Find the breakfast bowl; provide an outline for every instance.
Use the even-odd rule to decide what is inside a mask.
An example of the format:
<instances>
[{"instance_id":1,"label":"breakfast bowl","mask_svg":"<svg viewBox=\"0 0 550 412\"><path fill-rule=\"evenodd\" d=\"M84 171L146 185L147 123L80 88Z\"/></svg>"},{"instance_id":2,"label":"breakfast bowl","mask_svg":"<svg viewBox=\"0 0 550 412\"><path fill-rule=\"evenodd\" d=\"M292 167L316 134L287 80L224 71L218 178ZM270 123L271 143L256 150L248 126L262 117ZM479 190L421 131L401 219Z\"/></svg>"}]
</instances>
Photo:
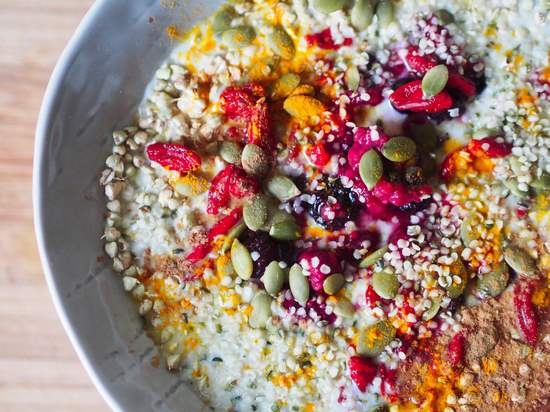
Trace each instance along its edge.
<instances>
[{"instance_id":1,"label":"breakfast bowl","mask_svg":"<svg viewBox=\"0 0 550 412\"><path fill-rule=\"evenodd\" d=\"M202 403L177 377L164 369L152 366L153 344L143 331L142 322L109 265L101 259L104 205L103 195L97 181L110 146L109 137L114 128L130 121L156 68L167 57L173 46L163 30L171 24L189 27L212 11L216 2L194 2L190 7L165 8L157 0L123 1L99 0L93 5L60 58L49 83L40 114L36 136L34 176L34 207L37 238L45 275L58 313L76 351L99 391L114 410L137 411L201 410Z\"/></svg>"},{"instance_id":2,"label":"breakfast bowl","mask_svg":"<svg viewBox=\"0 0 550 412\"><path fill-rule=\"evenodd\" d=\"M485 410L546 410L550 397L545 382L550 382L548 335L550 324L548 308L550 163L548 159L549 90L548 41L538 30L547 28L548 8L539 1L473 4L467 0L313 0L275 1L235 0L223 5L173 1L97 2L61 60L48 89L38 125L34 189L37 233L44 266L57 309L82 361L105 398L117 410L201 410L256 411L292 411Z\"/></svg>"}]
</instances>

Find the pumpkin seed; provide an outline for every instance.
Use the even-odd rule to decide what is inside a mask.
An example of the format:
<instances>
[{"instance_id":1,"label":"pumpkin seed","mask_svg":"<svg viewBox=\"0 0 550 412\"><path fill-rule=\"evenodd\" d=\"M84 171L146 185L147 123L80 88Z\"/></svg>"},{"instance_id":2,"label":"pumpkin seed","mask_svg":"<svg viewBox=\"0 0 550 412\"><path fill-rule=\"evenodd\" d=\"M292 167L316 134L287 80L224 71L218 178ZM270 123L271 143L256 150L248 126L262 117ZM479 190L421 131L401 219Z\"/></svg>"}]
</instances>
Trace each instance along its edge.
<instances>
[{"instance_id":1,"label":"pumpkin seed","mask_svg":"<svg viewBox=\"0 0 550 412\"><path fill-rule=\"evenodd\" d=\"M261 291L257 294L256 294L251 303L252 311L249 318L249 323L252 328L264 328L268 320L271 316L271 307L272 299L265 291Z\"/></svg>"},{"instance_id":2,"label":"pumpkin seed","mask_svg":"<svg viewBox=\"0 0 550 412\"><path fill-rule=\"evenodd\" d=\"M348 318L353 316L355 313L355 309L353 305L348 299L344 298L339 298L339 299L334 307L334 312L337 316L344 317Z\"/></svg>"},{"instance_id":3,"label":"pumpkin seed","mask_svg":"<svg viewBox=\"0 0 550 412\"><path fill-rule=\"evenodd\" d=\"M229 29L223 32L222 37L222 41L228 48L233 49L239 49L247 46L252 43L256 36L255 30L250 26L243 25L233 28Z\"/></svg>"},{"instance_id":4,"label":"pumpkin seed","mask_svg":"<svg viewBox=\"0 0 550 412\"><path fill-rule=\"evenodd\" d=\"M241 153L242 151L240 146L237 142L231 141L223 141L220 146L220 157L228 163L233 164L241 164Z\"/></svg>"},{"instance_id":5,"label":"pumpkin seed","mask_svg":"<svg viewBox=\"0 0 550 412\"><path fill-rule=\"evenodd\" d=\"M258 145L252 144L247 144L244 148L242 152L242 164L243 168L246 172L250 174L259 176L263 175L267 173L269 169L269 159L265 152Z\"/></svg>"},{"instance_id":6,"label":"pumpkin seed","mask_svg":"<svg viewBox=\"0 0 550 412\"><path fill-rule=\"evenodd\" d=\"M374 4L372 0L356 0L355 3L350 12L350 17L351 23L357 30L361 31L367 28L371 24L374 13Z\"/></svg>"},{"instance_id":7,"label":"pumpkin seed","mask_svg":"<svg viewBox=\"0 0 550 412\"><path fill-rule=\"evenodd\" d=\"M243 216L244 222L249 229L253 231L257 231L265 224L268 219L268 206L267 201L264 196L260 195L254 197L243 207Z\"/></svg>"},{"instance_id":8,"label":"pumpkin seed","mask_svg":"<svg viewBox=\"0 0 550 412\"><path fill-rule=\"evenodd\" d=\"M301 80L299 75L292 73L286 73L276 80L272 86L271 97L274 100L279 100L287 97L298 87Z\"/></svg>"},{"instance_id":9,"label":"pumpkin seed","mask_svg":"<svg viewBox=\"0 0 550 412\"><path fill-rule=\"evenodd\" d=\"M412 122L410 125L410 136L420 148L428 152L434 151L438 145L438 138L436 129L432 122L427 121L420 124Z\"/></svg>"},{"instance_id":10,"label":"pumpkin seed","mask_svg":"<svg viewBox=\"0 0 550 412\"><path fill-rule=\"evenodd\" d=\"M379 355L390 342L394 339L396 330L390 322L386 320L382 320L364 329L360 332L357 347L357 352L363 356L374 357Z\"/></svg>"},{"instance_id":11,"label":"pumpkin seed","mask_svg":"<svg viewBox=\"0 0 550 412\"><path fill-rule=\"evenodd\" d=\"M393 299L397 294L400 285L396 275L390 271L384 270L379 272L375 272L372 277L372 286L375 292L381 297L385 299Z\"/></svg>"},{"instance_id":12,"label":"pumpkin seed","mask_svg":"<svg viewBox=\"0 0 550 412\"><path fill-rule=\"evenodd\" d=\"M225 238L221 250L222 254L223 253L227 252L230 248L234 239L236 239L246 228L246 226L243 220L241 219L228 233Z\"/></svg>"},{"instance_id":13,"label":"pumpkin seed","mask_svg":"<svg viewBox=\"0 0 550 412\"><path fill-rule=\"evenodd\" d=\"M449 297L453 299L457 298L463 294L469 279L469 275L467 270L464 264L459 257L457 260L450 265L450 273L453 279L451 283L446 286L447 293ZM458 276L460 278L460 282L457 282L454 276Z\"/></svg>"},{"instance_id":14,"label":"pumpkin seed","mask_svg":"<svg viewBox=\"0 0 550 412\"><path fill-rule=\"evenodd\" d=\"M350 90L355 91L357 90L360 84L360 73L357 67L355 66L351 66L346 70L345 77L345 81L347 86Z\"/></svg>"},{"instance_id":15,"label":"pumpkin seed","mask_svg":"<svg viewBox=\"0 0 550 412\"><path fill-rule=\"evenodd\" d=\"M313 5L315 9L326 14L332 13L332 12L343 9L347 4L349 0L315 0Z\"/></svg>"},{"instance_id":16,"label":"pumpkin seed","mask_svg":"<svg viewBox=\"0 0 550 412\"><path fill-rule=\"evenodd\" d=\"M218 259L216 262L216 273L221 279L225 276L231 276L235 273L234 268L232 264L229 260L223 259Z\"/></svg>"},{"instance_id":17,"label":"pumpkin seed","mask_svg":"<svg viewBox=\"0 0 550 412\"><path fill-rule=\"evenodd\" d=\"M481 300L489 297L496 297L502 293L508 284L509 278L509 273L505 263L501 262L493 271L485 274L481 277L477 278L474 288L474 292Z\"/></svg>"},{"instance_id":18,"label":"pumpkin seed","mask_svg":"<svg viewBox=\"0 0 550 412\"><path fill-rule=\"evenodd\" d=\"M436 299L432 301L431 305L427 310L423 312L422 317L423 320L426 321L430 320L436 316L440 309L441 303L441 299Z\"/></svg>"},{"instance_id":19,"label":"pumpkin seed","mask_svg":"<svg viewBox=\"0 0 550 412\"><path fill-rule=\"evenodd\" d=\"M343 287L345 283L345 279L343 275L339 273L336 273L329 276L324 280L323 285L323 290L329 295L334 295Z\"/></svg>"},{"instance_id":20,"label":"pumpkin seed","mask_svg":"<svg viewBox=\"0 0 550 412\"><path fill-rule=\"evenodd\" d=\"M543 174L542 176L536 179L530 183L530 186L534 188L543 192L545 192L550 191L550 175L548 174Z\"/></svg>"},{"instance_id":21,"label":"pumpkin seed","mask_svg":"<svg viewBox=\"0 0 550 412\"><path fill-rule=\"evenodd\" d=\"M278 55L285 60L289 60L293 58L295 53L295 48L293 40L290 36L282 27L277 27L273 29L268 38L268 45L273 52Z\"/></svg>"},{"instance_id":22,"label":"pumpkin seed","mask_svg":"<svg viewBox=\"0 0 550 412\"><path fill-rule=\"evenodd\" d=\"M504 259L508 266L512 269L519 275L527 277L534 277L537 272L537 267L536 262L526 251L515 246L510 246L504 249Z\"/></svg>"},{"instance_id":23,"label":"pumpkin seed","mask_svg":"<svg viewBox=\"0 0 550 412\"><path fill-rule=\"evenodd\" d=\"M482 215L477 212L471 212L466 215L461 224L460 229L460 235L464 246L469 247L471 242L478 239L478 232L477 228L482 224L484 220Z\"/></svg>"},{"instance_id":24,"label":"pumpkin seed","mask_svg":"<svg viewBox=\"0 0 550 412\"><path fill-rule=\"evenodd\" d=\"M296 222L292 221L281 221L283 222L273 224L271 227L269 232L270 236L278 240L284 240L289 241L298 239L300 236L300 229Z\"/></svg>"},{"instance_id":25,"label":"pumpkin seed","mask_svg":"<svg viewBox=\"0 0 550 412\"><path fill-rule=\"evenodd\" d=\"M304 276L302 268L299 264L295 263L290 269L289 274L289 283L290 289L294 298L301 306L305 306L310 294L310 286L308 281L306 277Z\"/></svg>"},{"instance_id":26,"label":"pumpkin seed","mask_svg":"<svg viewBox=\"0 0 550 412\"><path fill-rule=\"evenodd\" d=\"M233 8L225 6L220 9L213 17L212 22L212 28L215 33L220 33L227 30L231 28L231 23L235 16L235 12Z\"/></svg>"},{"instance_id":27,"label":"pumpkin seed","mask_svg":"<svg viewBox=\"0 0 550 412\"><path fill-rule=\"evenodd\" d=\"M395 17L394 8L392 1L387 0L383 0L378 3L376 10L376 14L379 22L379 27L386 27L393 22Z\"/></svg>"},{"instance_id":28,"label":"pumpkin seed","mask_svg":"<svg viewBox=\"0 0 550 412\"><path fill-rule=\"evenodd\" d=\"M448 68L443 64L441 64L429 69L422 79L422 88L423 94L425 98L430 98L440 93L445 87L447 83L448 79Z\"/></svg>"},{"instance_id":29,"label":"pumpkin seed","mask_svg":"<svg viewBox=\"0 0 550 412\"><path fill-rule=\"evenodd\" d=\"M274 176L267 182L267 188L268 192L274 196L282 202L284 202L297 196L301 193L292 180L285 176L280 175Z\"/></svg>"},{"instance_id":30,"label":"pumpkin seed","mask_svg":"<svg viewBox=\"0 0 550 412\"><path fill-rule=\"evenodd\" d=\"M266 230L270 229L272 225L287 221L294 222L295 222L295 220L293 216L289 213L283 210L281 210L277 208L275 208L271 213L270 224L267 228Z\"/></svg>"},{"instance_id":31,"label":"pumpkin seed","mask_svg":"<svg viewBox=\"0 0 550 412\"><path fill-rule=\"evenodd\" d=\"M392 138L383 145L381 151L384 156L389 160L395 162L404 162L411 159L415 155L416 151L416 144L411 138L403 136L399 136Z\"/></svg>"},{"instance_id":32,"label":"pumpkin seed","mask_svg":"<svg viewBox=\"0 0 550 412\"><path fill-rule=\"evenodd\" d=\"M281 289L285 280L285 271L280 267L279 262L273 261L268 264L261 279L264 285L265 290L271 295L277 294Z\"/></svg>"},{"instance_id":33,"label":"pumpkin seed","mask_svg":"<svg viewBox=\"0 0 550 412\"><path fill-rule=\"evenodd\" d=\"M519 198L525 198L529 196L528 192L524 191L522 191L519 187L519 183L516 179L512 178L503 181L504 186L508 189L511 194Z\"/></svg>"},{"instance_id":34,"label":"pumpkin seed","mask_svg":"<svg viewBox=\"0 0 550 412\"><path fill-rule=\"evenodd\" d=\"M376 185L382 176L383 174L383 166L382 161L378 153L375 149L371 149L362 155L360 160L359 167L359 173L361 178L369 190L372 190Z\"/></svg>"},{"instance_id":35,"label":"pumpkin seed","mask_svg":"<svg viewBox=\"0 0 550 412\"><path fill-rule=\"evenodd\" d=\"M388 247L387 245L380 248L366 256L360 263L359 266L361 268L366 268L371 266L378 262L379 260L383 258L384 254L388 251Z\"/></svg>"},{"instance_id":36,"label":"pumpkin seed","mask_svg":"<svg viewBox=\"0 0 550 412\"><path fill-rule=\"evenodd\" d=\"M231 261L236 272L239 277L245 280L247 280L251 278L253 271L253 262L249 251L238 239L234 239L232 244L230 253L231 257Z\"/></svg>"},{"instance_id":37,"label":"pumpkin seed","mask_svg":"<svg viewBox=\"0 0 550 412\"><path fill-rule=\"evenodd\" d=\"M434 13L437 18L441 24L446 25L454 22L454 16L452 13L445 9L439 9Z\"/></svg>"},{"instance_id":38,"label":"pumpkin seed","mask_svg":"<svg viewBox=\"0 0 550 412\"><path fill-rule=\"evenodd\" d=\"M315 93L315 89L312 85L306 84L302 84L295 88L290 95L292 96L299 95L304 95L313 96Z\"/></svg>"}]
</instances>

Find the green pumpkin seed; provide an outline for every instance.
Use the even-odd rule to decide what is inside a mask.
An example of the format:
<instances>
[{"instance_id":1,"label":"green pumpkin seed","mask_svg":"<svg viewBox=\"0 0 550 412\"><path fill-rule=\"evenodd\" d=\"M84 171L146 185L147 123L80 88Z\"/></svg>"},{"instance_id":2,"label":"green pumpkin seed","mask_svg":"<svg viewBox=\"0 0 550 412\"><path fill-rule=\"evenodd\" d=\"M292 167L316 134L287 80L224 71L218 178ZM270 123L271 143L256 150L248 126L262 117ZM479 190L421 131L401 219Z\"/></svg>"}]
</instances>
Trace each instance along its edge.
<instances>
[{"instance_id":1,"label":"green pumpkin seed","mask_svg":"<svg viewBox=\"0 0 550 412\"><path fill-rule=\"evenodd\" d=\"M228 48L233 49L239 49L250 45L256 37L255 30L250 26L243 25L233 28L227 30L223 32L222 37L222 41Z\"/></svg>"},{"instance_id":2,"label":"green pumpkin seed","mask_svg":"<svg viewBox=\"0 0 550 412\"><path fill-rule=\"evenodd\" d=\"M343 9L347 4L349 0L315 0L313 5L315 9L323 13L328 14L333 12L339 10Z\"/></svg>"},{"instance_id":3,"label":"green pumpkin seed","mask_svg":"<svg viewBox=\"0 0 550 412\"><path fill-rule=\"evenodd\" d=\"M403 136L400 136L392 138L383 145L381 151L384 157L391 161L396 162L404 162L411 159L415 155L416 151L416 145L414 141L410 138Z\"/></svg>"},{"instance_id":4,"label":"green pumpkin seed","mask_svg":"<svg viewBox=\"0 0 550 412\"><path fill-rule=\"evenodd\" d=\"M464 246L468 247L472 241L477 240L479 236L477 228L483 223L484 219L480 213L476 212L471 212L466 215L461 224L460 229L460 235Z\"/></svg>"},{"instance_id":5,"label":"green pumpkin seed","mask_svg":"<svg viewBox=\"0 0 550 412\"><path fill-rule=\"evenodd\" d=\"M545 192L550 191L550 175L548 174L543 174L542 176L536 179L530 183L530 186L542 192Z\"/></svg>"},{"instance_id":6,"label":"green pumpkin seed","mask_svg":"<svg viewBox=\"0 0 550 412\"><path fill-rule=\"evenodd\" d=\"M355 3L350 12L350 17L351 23L356 29L360 31L364 30L371 24L374 13L374 4L373 0L356 0Z\"/></svg>"},{"instance_id":7,"label":"green pumpkin seed","mask_svg":"<svg viewBox=\"0 0 550 412\"><path fill-rule=\"evenodd\" d=\"M253 271L253 262L249 251L238 239L234 239L232 244L230 253L231 257L231 261L236 272L239 277L245 280L247 280L251 278Z\"/></svg>"},{"instance_id":8,"label":"green pumpkin seed","mask_svg":"<svg viewBox=\"0 0 550 412\"><path fill-rule=\"evenodd\" d=\"M268 264L261 279L264 285L265 290L271 295L277 294L281 289L285 281L285 271L280 267L279 262L273 261Z\"/></svg>"},{"instance_id":9,"label":"green pumpkin seed","mask_svg":"<svg viewBox=\"0 0 550 412\"><path fill-rule=\"evenodd\" d=\"M448 79L448 69L445 65L441 64L429 69L422 79L422 88L423 94L425 98L430 98L440 93L445 87L447 83Z\"/></svg>"},{"instance_id":10,"label":"green pumpkin seed","mask_svg":"<svg viewBox=\"0 0 550 412\"><path fill-rule=\"evenodd\" d=\"M268 192L274 196L282 202L284 202L297 196L301 193L292 180L285 176L280 175L274 176L267 182L267 188Z\"/></svg>"},{"instance_id":11,"label":"green pumpkin seed","mask_svg":"<svg viewBox=\"0 0 550 412\"><path fill-rule=\"evenodd\" d=\"M434 13L437 18L441 24L446 25L454 22L454 16L452 13L445 9L439 9Z\"/></svg>"},{"instance_id":12,"label":"green pumpkin seed","mask_svg":"<svg viewBox=\"0 0 550 412\"><path fill-rule=\"evenodd\" d=\"M239 144L233 141L225 141L221 143L219 152L222 159L228 163L233 164L241 164L241 154L242 150Z\"/></svg>"},{"instance_id":13,"label":"green pumpkin seed","mask_svg":"<svg viewBox=\"0 0 550 412\"><path fill-rule=\"evenodd\" d=\"M276 80L272 87L271 94L271 98L274 100L279 100L288 97L299 85L301 80L300 76L294 73L286 73Z\"/></svg>"},{"instance_id":14,"label":"green pumpkin seed","mask_svg":"<svg viewBox=\"0 0 550 412\"><path fill-rule=\"evenodd\" d=\"M360 74L358 68L355 66L351 66L346 70L345 77L345 81L347 86L350 90L355 91L357 90L360 84Z\"/></svg>"},{"instance_id":15,"label":"green pumpkin seed","mask_svg":"<svg viewBox=\"0 0 550 412\"><path fill-rule=\"evenodd\" d=\"M242 164L243 168L246 172L250 174L259 176L263 175L267 173L269 169L269 159L265 152L258 145L252 144L247 144L244 148L242 152Z\"/></svg>"},{"instance_id":16,"label":"green pumpkin seed","mask_svg":"<svg viewBox=\"0 0 550 412\"><path fill-rule=\"evenodd\" d=\"M438 145L438 138L436 129L432 122L427 121L420 124L412 122L410 125L410 136L420 148L428 152L434 151Z\"/></svg>"},{"instance_id":17,"label":"green pumpkin seed","mask_svg":"<svg viewBox=\"0 0 550 412\"><path fill-rule=\"evenodd\" d=\"M361 178L369 190L372 190L376 185L382 176L383 174L383 164L381 159L378 153L375 149L371 149L362 155L360 160L359 167L359 173Z\"/></svg>"},{"instance_id":18,"label":"green pumpkin seed","mask_svg":"<svg viewBox=\"0 0 550 412\"><path fill-rule=\"evenodd\" d=\"M244 222L249 229L253 231L256 231L262 228L263 225L267 222L268 218L268 206L267 201L264 196L260 195L254 197L243 207L243 216Z\"/></svg>"},{"instance_id":19,"label":"green pumpkin seed","mask_svg":"<svg viewBox=\"0 0 550 412\"><path fill-rule=\"evenodd\" d=\"M293 58L295 54L295 46L293 41L289 34L281 27L275 27L268 37L268 45L273 52L278 55L285 60L289 60Z\"/></svg>"},{"instance_id":20,"label":"green pumpkin seed","mask_svg":"<svg viewBox=\"0 0 550 412\"><path fill-rule=\"evenodd\" d=\"M438 313L440 309L441 303L441 299L437 299L432 301L431 305L427 310L423 312L422 316L422 320L426 321L430 320L435 317Z\"/></svg>"},{"instance_id":21,"label":"green pumpkin seed","mask_svg":"<svg viewBox=\"0 0 550 412\"><path fill-rule=\"evenodd\" d=\"M225 31L231 28L231 23L234 18L236 13L233 8L225 6L220 9L213 17L212 22L212 28L215 33L220 33Z\"/></svg>"},{"instance_id":22,"label":"green pumpkin seed","mask_svg":"<svg viewBox=\"0 0 550 412\"><path fill-rule=\"evenodd\" d=\"M271 316L271 304L273 299L264 291L260 291L253 299L251 303L252 311L249 318L249 323L252 328L264 328L267 322Z\"/></svg>"},{"instance_id":23,"label":"green pumpkin seed","mask_svg":"<svg viewBox=\"0 0 550 412\"><path fill-rule=\"evenodd\" d=\"M376 10L376 14L378 19L379 27L386 27L394 21L395 15L393 2L388 0L383 0L378 3Z\"/></svg>"},{"instance_id":24,"label":"green pumpkin seed","mask_svg":"<svg viewBox=\"0 0 550 412\"><path fill-rule=\"evenodd\" d=\"M374 357L379 355L390 342L394 339L396 330L390 322L385 320L383 321L379 321L372 325L364 329L360 332L357 347L357 352L363 356Z\"/></svg>"},{"instance_id":25,"label":"green pumpkin seed","mask_svg":"<svg viewBox=\"0 0 550 412\"><path fill-rule=\"evenodd\" d=\"M454 299L457 298L463 294L469 279L469 274L461 259L459 257L450 267L450 273L453 278L452 282L446 286L447 294L450 298ZM457 275L460 279L460 283L453 277Z\"/></svg>"},{"instance_id":26,"label":"green pumpkin seed","mask_svg":"<svg viewBox=\"0 0 550 412\"><path fill-rule=\"evenodd\" d=\"M360 269L361 268L365 268L369 267L373 265L383 258L384 254L388 251L388 247L387 245L380 248L366 256L359 264Z\"/></svg>"},{"instance_id":27,"label":"green pumpkin seed","mask_svg":"<svg viewBox=\"0 0 550 412\"><path fill-rule=\"evenodd\" d=\"M474 292L481 300L489 297L496 297L504 291L509 281L509 273L506 265L502 261L493 271L483 275L483 276L477 278L474 288Z\"/></svg>"},{"instance_id":28,"label":"green pumpkin seed","mask_svg":"<svg viewBox=\"0 0 550 412\"><path fill-rule=\"evenodd\" d=\"M329 276L324 280L323 285L323 290L329 295L334 295L343 287L345 283L345 279L343 275L339 273L336 273Z\"/></svg>"},{"instance_id":29,"label":"green pumpkin seed","mask_svg":"<svg viewBox=\"0 0 550 412\"><path fill-rule=\"evenodd\" d=\"M299 226L293 221L281 221L283 222L273 224L271 227L269 232L270 236L278 240L284 240L289 241L298 239L301 235Z\"/></svg>"},{"instance_id":30,"label":"green pumpkin seed","mask_svg":"<svg viewBox=\"0 0 550 412\"><path fill-rule=\"evenodd\" d=\"M241 219L228 233L225 238L221 250L222 253L226 253L230 248L234 239L236 239L246 228L246 226L243 220Z\"/></svg>"},{"instance_id":31,"label":"green pumpkin seed","mask_svg":"<svg viewBox=\"0 0 550 412\"><path fill-rule=\"evenodd\" d=\"M355 313L355 309L353 305L348 299L344 298L339 298L335 306L334 307L334 313L338 316L348 318L352 317Z\"/></svg>"},{"instance_id":32,"label":"green pumpkin seed","mask_svg":"<svg viewBox=\"0 0 550 412\"><path fill-rule=\"evenodd\" d=\"M374 273L372 277L372 286L375 292L381 297L385 299L393 299L397 294L400 285L395 273L389 271L383 270L383 271Z\"/></svg>"},{"instance_id":33,"label":"green pumpkin seed","mask_svg":"<svg viewBox=\"0 0 550 412\"><path fill-rule=\"evenodd\" d=\"M294 298L301 306L305 306L310 294L310 286L308 281L306 277L304 276L302 268L299 264L295 263L290 269L289 274L289 283L290 289Z\"/></svg>"},{"instance_id":34,"label":"green pumpkin seed","mask_svg":"<svg viewBox=\"0 0 550 412\"><path fill-rule=\"evenodd\" d=\"M522 191L519 187L519 183L516 179L512 178L503 181L504 186L508 189L511 194L519 198L526 198L529 196L528 192Z\"/></svg>"},{"instance_id":35,"label":"green pumpkin seed","mask_svg":"<svg viewBox=\"0 0 550 412\"><path fill-rule=\"evenodd\" d=\"M518 275L528 277L532 277L536 276L537 271L537 267L536 262L526 251L515 246L508 246L504 251L504 259L508 266L514 270Z\"/></svg>"}]
</instances>

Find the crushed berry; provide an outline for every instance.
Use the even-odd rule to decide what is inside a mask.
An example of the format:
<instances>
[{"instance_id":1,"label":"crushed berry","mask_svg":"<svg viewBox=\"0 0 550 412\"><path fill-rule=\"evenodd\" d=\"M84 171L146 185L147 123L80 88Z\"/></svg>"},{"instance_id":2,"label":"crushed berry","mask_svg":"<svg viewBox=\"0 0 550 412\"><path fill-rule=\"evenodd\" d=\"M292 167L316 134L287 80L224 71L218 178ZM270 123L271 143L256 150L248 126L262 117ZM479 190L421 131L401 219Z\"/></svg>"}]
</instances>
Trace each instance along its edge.
<instances>
[{"instance_id":1,"label":"crushed berry","mask_svg":"<svg viewBox=\"0 0 550 412\"><path fill-rule=\"evenodd\" d=\"M283 260L287 261L293 257L294 253L292 246L287 242L280 242L269 236L268 232L260 231L253 231L247 230L238 238L247 248L251 254L258 255L257 259L253 263L253 277L258 278L262 276L268 264L274 261L279 261Z\"/></svg>"},{"instance_id":2,"label":"crushed berry","mask_svg":"<svg viewBox=\"0 0 550 412\"><path fill-rule=\"evenodd\" d=\"M301 252L298 256L297 261L308 274L308 280L313 290L318 293L322 293L324 280L330 275L336 273L341 273L341 265L336 254L332 251L312 249Z\"/></svg>"}]
</instances>

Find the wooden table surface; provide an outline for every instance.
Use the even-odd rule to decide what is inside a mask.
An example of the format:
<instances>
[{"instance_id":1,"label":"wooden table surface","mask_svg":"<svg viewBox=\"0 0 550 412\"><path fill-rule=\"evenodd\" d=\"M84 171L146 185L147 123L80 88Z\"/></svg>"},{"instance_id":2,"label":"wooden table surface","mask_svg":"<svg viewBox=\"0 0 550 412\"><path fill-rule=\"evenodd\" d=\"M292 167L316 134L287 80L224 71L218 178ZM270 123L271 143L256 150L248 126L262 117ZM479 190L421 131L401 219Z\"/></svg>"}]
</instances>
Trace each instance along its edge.
<instances>
[{"instance_id":1,"label":"wooden table surface","mask_svg":"<svg viewBox=\"0 0 550 412\"><path fill-rule=\"evenodd\" d=\"M100 412L109 410L84 370L63 330L50 298L39 261L33 230L31 190L34 131L40 104L48 79L57 59L82 17L93 1L89 0L0 0L0 263L0 412L49 411Z\"/></svg>"}]
</instances>

